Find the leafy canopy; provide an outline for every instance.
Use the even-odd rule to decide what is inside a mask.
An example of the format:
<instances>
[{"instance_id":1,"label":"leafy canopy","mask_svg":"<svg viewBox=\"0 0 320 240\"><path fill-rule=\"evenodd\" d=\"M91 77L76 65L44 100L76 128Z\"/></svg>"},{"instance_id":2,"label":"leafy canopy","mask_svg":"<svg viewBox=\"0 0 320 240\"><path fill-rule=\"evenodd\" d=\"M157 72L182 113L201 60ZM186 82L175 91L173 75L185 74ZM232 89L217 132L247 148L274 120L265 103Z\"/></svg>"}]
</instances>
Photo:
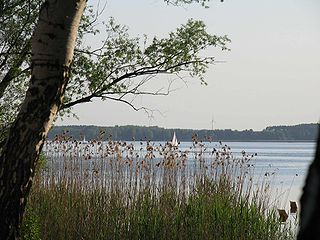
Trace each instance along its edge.
<instances>
[{"instance_id":1,"label":"leafy canopy","mask_svg":"<svg viewBox=\"0 0 320 240\"><path fill-rule=\"evenodd\" d=\"M100 97L101 99L116 98L109 95L117 95L117 99L122 99L129 94L141 94L140 87L154 75L169 74L179 75L187 72L190 76L199 78L202 84L206 84L204 79L204 75L209 65L214 62L214 57L209 56L205 57L200 56L205 50L211 47L218 47L224 50L228 50L226 45L230 41L227 36L218 36L207 33L205 24L201 21L191 19L175 31L169 33L167 38L160 39L155 36L150 42L146 35L143 39L139 38L131 38L128 33L128 28L115 23L115 21L112 17L105 26L106 39L102 43L101 48L92 50L87 46L84 51L78 51L75 55L74 66L72 73L72 78L66 93L66 101L62 108L68 108L77 104L90 101L94 98Z\"/></svg>"},{"instance_id":2,"label":"leafy canopy","mask_svg":"<svg viewBox=\"0 0 320 240\"><path fill-rule=\"evenodd\" d=\"M141 94L165 95L168 94L157 90L142 91L144 85L156 76L167 74L182 77L187 74L199 78L202 84L206 84L204 74L209 66L215 59L211 56L205 56L205 50L211 47L217 47L227 51L227 44L230 40L225 36L212 35L207 32L205 24L201 21L191 19L175 31L169 33L166 38L131 37L128 33L128 28L119 24L111 17L104 25L103 31L96 28L98 15L91 7L87 7L86 12L83 16L79 30L71 77L66 92L61 114L70 113L70 108L77 104L90 101L94 98L117 100L127 103L134 107L128 99L133 96ZM39 9L43 0L24 1L20 0L2 1L0 17L1 28L0 33L0 129L7 129L14 119L25 94L30 76L30 40L37 20ZM93 50L90 45L86 45L84 39L91 35L106 36L99 47ZM169 4L177 5L193 3L199 3L205 7L209 0L173 0L175 1L164 1Z\"/></svg>"}]
</instances>

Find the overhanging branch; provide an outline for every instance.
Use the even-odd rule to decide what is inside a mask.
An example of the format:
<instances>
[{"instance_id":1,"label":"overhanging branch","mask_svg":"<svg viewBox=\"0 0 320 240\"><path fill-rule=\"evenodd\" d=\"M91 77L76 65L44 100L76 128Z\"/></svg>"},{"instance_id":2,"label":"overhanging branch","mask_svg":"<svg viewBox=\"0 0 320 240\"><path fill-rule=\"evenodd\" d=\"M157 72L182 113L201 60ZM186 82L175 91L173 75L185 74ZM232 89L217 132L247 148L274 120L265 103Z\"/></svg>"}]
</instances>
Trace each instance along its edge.
<instances>
[{"instance_id":1,"label":"overhanging branch","mask_svg":"<svg viewBox=\"0 0 320 240\"><path fill-rule=\"evenodd\" d=\"M126 79L137 78L135 77L144 76L153 76L159 74L176 74L178 73L172 71L173 69L178 68L189 65L189 64L200 63L204 63L207 61L213 61L213 57L208 57L199 60L195 60L184 62L180 62L180 63L169 66L163 69L160 68L165 65L169 60L165 61L153 66L147 66L139 68L132 72L124 74L118 78L115 79L102 88L96 90L96 91L89 95L70 102L62 105L60 110L69 108L80 103L90 102L93 98L102 97L107 97L105 96L108 90L109 89L113 86ZM118 93L120 92L115 92ZM156 95L158 94L153 94Z\"/></svg>"}]
</instances>

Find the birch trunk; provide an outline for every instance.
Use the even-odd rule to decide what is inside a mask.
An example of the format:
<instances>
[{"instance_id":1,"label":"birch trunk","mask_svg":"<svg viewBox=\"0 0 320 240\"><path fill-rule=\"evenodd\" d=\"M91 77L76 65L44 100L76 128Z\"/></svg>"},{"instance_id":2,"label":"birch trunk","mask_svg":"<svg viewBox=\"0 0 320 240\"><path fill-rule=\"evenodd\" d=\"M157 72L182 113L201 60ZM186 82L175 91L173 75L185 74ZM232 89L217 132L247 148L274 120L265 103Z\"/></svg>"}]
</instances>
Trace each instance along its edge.
<instances>
[{"instance_id":1,"label":"birch trunk","mask_svg":"<svg viewBox=\"0 0 320 240\"><path fill-rule=\"evenodd\" d=\"M39 20L32 39L32 75L26 96L16 120L11 127L9 135L0 157L0 239L19 239L19 229L23 215L27 199L32 183L35 167L45 139L61 105L66 86L68 82L70 65L72 61L76 37L81 16L86 4L86 0L48 0L43 5L40 11Z\"/></svg>"}]
</instances>

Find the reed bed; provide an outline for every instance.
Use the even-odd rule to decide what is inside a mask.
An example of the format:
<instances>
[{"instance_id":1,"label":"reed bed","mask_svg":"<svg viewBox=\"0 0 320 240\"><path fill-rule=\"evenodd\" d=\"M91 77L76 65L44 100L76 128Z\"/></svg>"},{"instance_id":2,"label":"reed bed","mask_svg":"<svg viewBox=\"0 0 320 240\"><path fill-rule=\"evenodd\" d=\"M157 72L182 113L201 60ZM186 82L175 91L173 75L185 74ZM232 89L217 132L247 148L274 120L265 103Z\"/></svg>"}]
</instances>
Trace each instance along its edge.
<instances>
[{"instance_id":1,"label":"reed bed","mask_svg":"<svg viewBox=\"0 0 320 240\"><path fill-rule=\"evenodd\" d=\"M109 140L105 142L97 141L86 143L61 138L47 143L44 149L45 165L36 175L27 208L21 235L25 239L229 239L293 239L294 231L279 221L278 213L269 206L268 185L254 186L252 177L254 168L250 160L255 156L244 152L240 157L234 157L230 148L222 143L216 148L209 149L194 136L191 148L183 151L169 143L157 145L151 142L129 143Z\"/></svg>"}]
</instances>

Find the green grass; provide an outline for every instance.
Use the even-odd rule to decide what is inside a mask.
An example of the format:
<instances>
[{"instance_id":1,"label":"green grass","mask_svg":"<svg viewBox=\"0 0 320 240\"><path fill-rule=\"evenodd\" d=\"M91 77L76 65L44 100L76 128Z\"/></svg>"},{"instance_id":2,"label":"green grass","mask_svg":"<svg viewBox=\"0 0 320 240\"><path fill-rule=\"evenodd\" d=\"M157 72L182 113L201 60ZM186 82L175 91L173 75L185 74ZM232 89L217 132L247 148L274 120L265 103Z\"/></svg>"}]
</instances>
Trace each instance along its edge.
<instances>
[{"instance_id":1,"label":"green grass","mask_svg":"<svg viewBox=\"0 0 320 240\"><path fill-rule=\"evenodd\" d=\"M101 155L98 159L102 164L97 164L92 172L83 170L71 178L68 174L68 168L64 168L65 173L58 177L56 173L48 171L38 175L36 179L28 202L23 231L24 239L202 239L234 239L239 240L262 239L293 239L293 232L280 223L275 211L266 206L268 199L267 195L257 194L252 186L249 172L248 158L242 158L236 159L223 148L212 155L209 162L204 161L200 154L194 157L193 167L186 165L184 153L175 154L171 156L172 152L169 148L149 149L143 158L126 151L129 145L121 147L116 143L109 143L111 154L107 156ZM157 150L162 152L161 164L155 165L151 161L160 161L153 156ZM65 153L64 158L68 163L68 167L76 165L70 163L75 160ZM112 170L104 175L106 167ZM194 145L200 150L203 146ZM137 164L132 164L131 160ZM127 154L124 158L123 153Z\"/></svg>"}]
</instances>

